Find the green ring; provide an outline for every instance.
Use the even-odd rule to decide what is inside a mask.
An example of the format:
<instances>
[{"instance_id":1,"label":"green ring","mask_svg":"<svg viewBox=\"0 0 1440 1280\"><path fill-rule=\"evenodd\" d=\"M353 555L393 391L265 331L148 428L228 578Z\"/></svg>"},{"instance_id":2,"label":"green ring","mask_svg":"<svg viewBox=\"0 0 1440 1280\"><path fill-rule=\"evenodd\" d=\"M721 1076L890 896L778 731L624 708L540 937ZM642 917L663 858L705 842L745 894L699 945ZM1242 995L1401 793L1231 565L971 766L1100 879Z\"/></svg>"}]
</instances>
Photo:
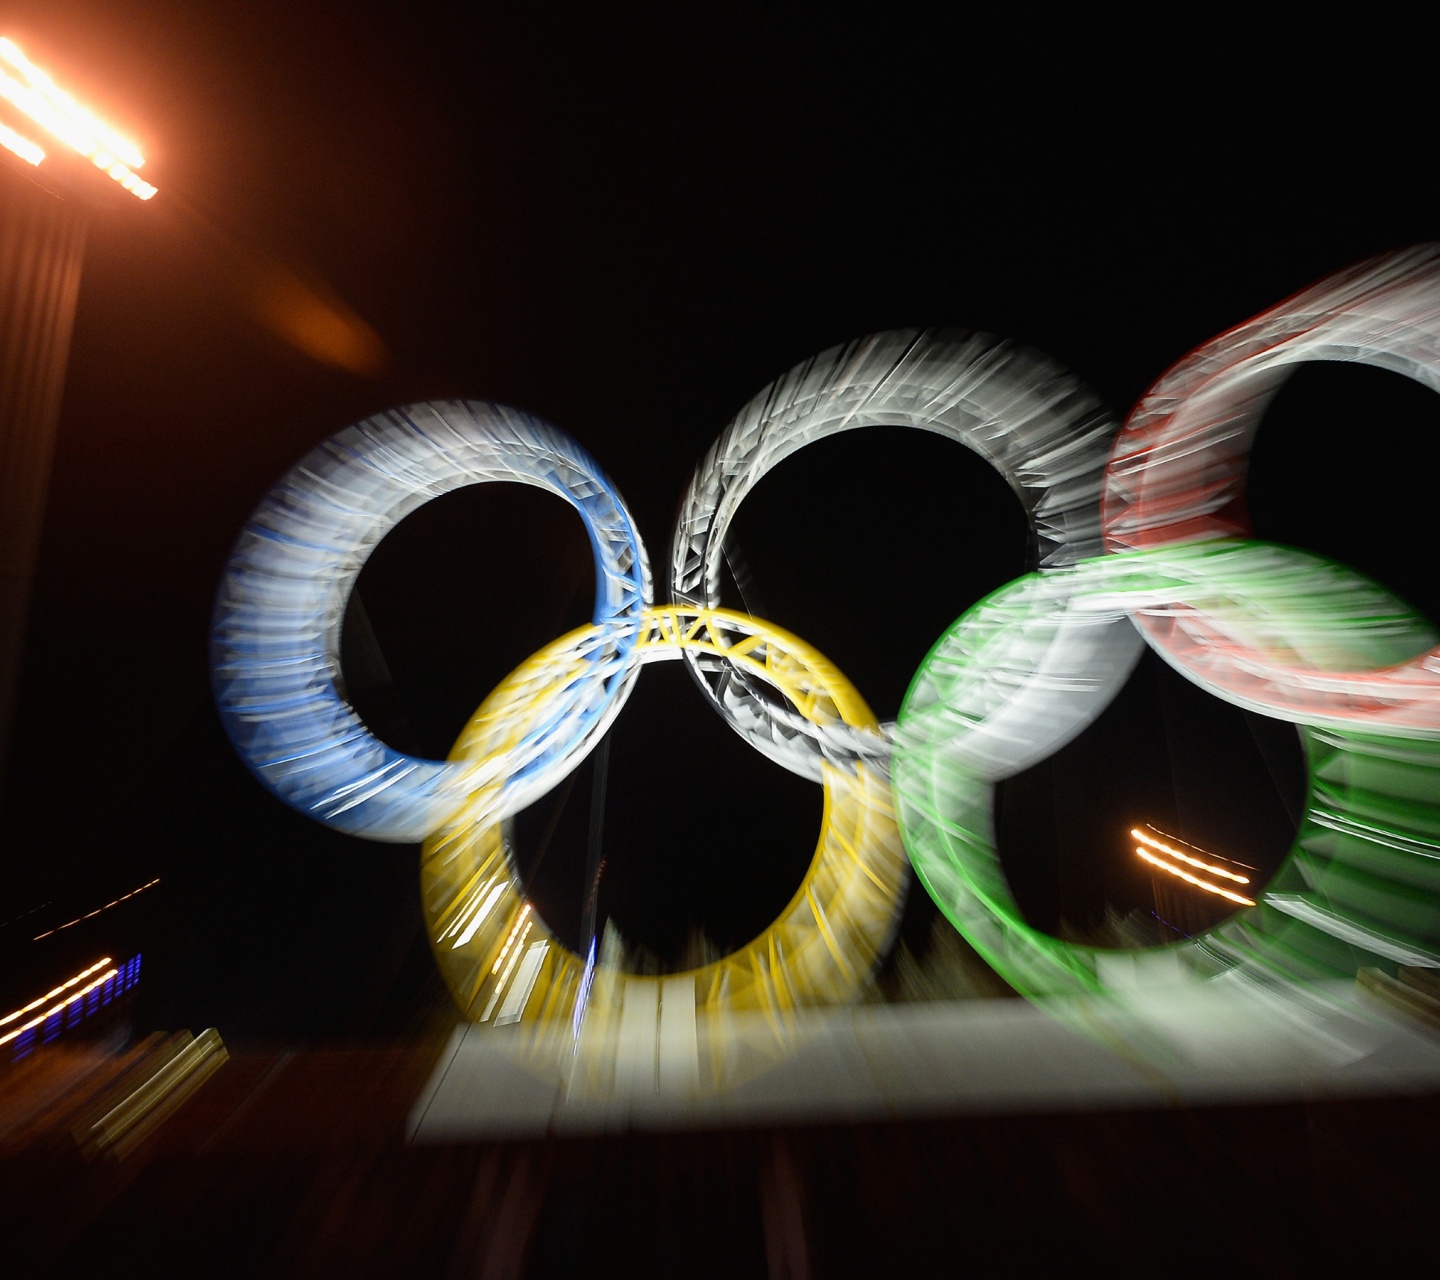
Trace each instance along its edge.
<instances>
[{"instance_id":1,"label":"green ring","mask_svg":"<svg viewBox=\"0 0 1440 1280\"><path fill-rule=\"evenodd\" d=\"M1357 733L1300 724L1310 777L1305 808L1291 851L1257 902L1194 939L1142 950L1137 955L1171 952L1202 981L1238 967L1250 976L1282 985L1350 977L1361 967L1440 963L1440 763L1440 743L1412 737ZM897 817L906 849L918 877L945 916L1004 980L1026 997L1125 993L1102 973L1104 949L1061 941L1027 924L1012 896L995 848L992 782L956 761L958 710L993 669L995 658L1018 622L1044 625L1048 594L1037 604L1025 593L1041 575L1030 573L978 602L941 636L917 670L901 708L892 771ZM1361 598L1373 603L1377 588L1366 578L1308 553L1238 540L1220 549L1322 570L1332 585L1338 571L1355 592L1282 591L1267 601L1267 625L1315 624L1317 606L1332 629ZM1177 562L1211 556L1217 545L1112 554L1042 575L1052 583L1063 574L1080 593L1151 592L1170 579ZM1432 633L1426 624L1392 597L1392 623L1382 634L1360 625L1374 613L1356 615L1358 660L1375 664L1375 654L1427 647ZM1214 575L1205 583L1210 606L1226 584Z\"/></svg>"}]
</instances>

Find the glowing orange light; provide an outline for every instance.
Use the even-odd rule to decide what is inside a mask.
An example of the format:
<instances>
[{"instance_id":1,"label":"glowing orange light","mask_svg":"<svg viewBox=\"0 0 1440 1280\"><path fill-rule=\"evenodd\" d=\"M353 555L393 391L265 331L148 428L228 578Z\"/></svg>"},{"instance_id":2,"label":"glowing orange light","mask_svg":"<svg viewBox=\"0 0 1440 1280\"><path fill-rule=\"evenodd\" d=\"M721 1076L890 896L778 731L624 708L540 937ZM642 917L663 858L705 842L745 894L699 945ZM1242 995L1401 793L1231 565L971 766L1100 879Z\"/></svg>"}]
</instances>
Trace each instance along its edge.
<instances>
[{"instance_id":1,"label":"glowing orange light","mask_svg":"<svg viewBox=\"0 0 1440 1280\"><path fill-rule=\"evenodd\" d=\"M87 995L92 991L118 975L118 968L111 967L87 985L29 1021L0 1037L0 1046L5 1044L34 1028L41 1025L51 1017ZM110 962L108 957L24 1008L13 1013L0 1020L1 1025L23 1015L93 973L95 969Z\"/></svg>"},{"instance_id":2,"label":"glowing orange light","mask_svg":"<svg viewBox=\"0 0 1440 1280\"><path fill-rule=\"evenodd\" d=\"M45 153L40 146L7 126L0 124L0 144L33 166L38 166L45 157Z\"/></svg>"},{"instance_id":3,"label":"glowing orange light","mask_svg":"<svg viewBox=\"0 0 1440 1280\"><path fill-rule=\"evenodd\" d=\"M0 58L20 72L28 84L54 109L80 129L97 139L110 151L134 168L141 168L145 162L136 145L90 113L59 88L45 72L30 62L11 39L0 37Z\"/></svg>"},{"instance_id":4,"label":"glowing orange light","mask_svg":"<svg viewBox=\"0 0 1440 1280\"><path fill-rule=\"evenodd\" d=\"M1224 897L1241 905L1250 906L1256 905L1255 901L1201 880L1153 855L1143 848L1137 846L1135 852L1148 862L1172 875L1208 892Z\"/></svg>"},{"instance_id":5,"label":"glowing orange light","mask_svg":"<svg viewBox=\"0 0 1440 1280\"><path fill-rule=\"evenodd\" d=\"M30 62L11 40L0 36L0 60L19 74L19 78L0 67L0 94L31 119L142 200L149 200L158 190L132 171L144 165L144 158L134 144L83 108L57 86L45 72ZM38 158L29 162L38 165L45 155L41 150Z\"/></svg>"},{"instance_id":6,"label":"glowing orange light","mask_svg":"<svg viewBox=\"0 0 1440 1280\"><path fill-rule=\"evenodd\" d=\"M1192 857L1133 828L1130 833L1133 837L1154 848L1189 865L1241 884L1250 884L1249 878Z\"/></svg>"},{"instance_id":7,"label":"glowing orange light","mask_svg":"<svg viewBox=\"0 0 1440 1280\"><path fill-rule=\"evenodd\" d=\"M84 920L89 919L114 906L133 897L161 881L158 877L151 881L110 902L99 908L36 936L32 940L38 941Z\"/></svg>"},{"instance_id":8,"label":"glowing orange light","mask_svg":"<svg viewBox=\"0 0 1440 1280\"><path fill-rule=\"evenodd\" d=\"M38 1007L62 992L73 986L106 965L111 963L111 957L104 957L90 967L23 1007L0 1018L1 1027Z\"/></svg>"}]
</instances>

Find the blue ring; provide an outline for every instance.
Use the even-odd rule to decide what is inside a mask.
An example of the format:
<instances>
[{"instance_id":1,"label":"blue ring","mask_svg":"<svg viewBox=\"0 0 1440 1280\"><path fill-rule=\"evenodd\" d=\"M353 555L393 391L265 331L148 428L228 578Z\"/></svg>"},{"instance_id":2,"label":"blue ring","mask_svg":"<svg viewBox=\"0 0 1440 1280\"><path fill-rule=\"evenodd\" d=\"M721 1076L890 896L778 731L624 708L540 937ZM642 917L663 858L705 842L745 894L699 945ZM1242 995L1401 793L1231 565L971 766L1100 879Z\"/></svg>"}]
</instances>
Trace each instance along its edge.
<instances>
[{"instance_id":1,"label":"blue ring","mask_svg":"<svg viewBox=\"0 0 1440 1280\"><path fill-rule=\"evenodd\" d=\"M644 547L621 496L588 453L559 429L522 411L479 401L421 403L373 416L340 432L308 454L265 494L237 541L220 580L211 632L212 687L224 728L244 762L272 793L302 813L339 830L380 841L421 841L464 795L462 765L404 755L373 736L337 685L341 625L350 591L369 553L400 520L433 498L470 484L497 481L527 483L559 495L578 510L592 545L598 572L593 623L607 628L614 640L595 654L591 670L603 688L569 738L553 743L506 781L507 788L523 782L533 795L539 774L563 776L575 751L619 709L640 669L631 657L652 588Z\"/></svg>"}]
</instances>

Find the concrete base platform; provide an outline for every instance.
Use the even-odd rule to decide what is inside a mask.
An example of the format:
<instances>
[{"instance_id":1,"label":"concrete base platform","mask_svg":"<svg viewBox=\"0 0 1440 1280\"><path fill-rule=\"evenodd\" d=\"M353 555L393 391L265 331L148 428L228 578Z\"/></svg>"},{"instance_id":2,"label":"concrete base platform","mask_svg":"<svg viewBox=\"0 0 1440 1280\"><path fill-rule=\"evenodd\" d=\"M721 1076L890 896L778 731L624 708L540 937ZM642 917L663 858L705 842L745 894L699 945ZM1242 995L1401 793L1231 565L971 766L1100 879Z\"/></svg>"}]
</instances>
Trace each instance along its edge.
<instances>
[{"instance_id":1,"label":"concrete base platform","mask_svg":"<svg viewBox=\"0 0 1440 1280\"><path fill-rule=\"evenodd\" d=\"M1123 1006L1084 1001L991 1000L801 1011L782 1023L758 1014L715 1021L694 1018L682 1029L651 1011L588 1020L580 1036L467 1026L457 1030L410 1115L410 1136L419 1143L572 1134L912 1118L928 1115L1106 1110L1440 1092L1440 1037L1345 983L1292 996L1224 981L1139 992Z\"/></svg>"}]
</instances>

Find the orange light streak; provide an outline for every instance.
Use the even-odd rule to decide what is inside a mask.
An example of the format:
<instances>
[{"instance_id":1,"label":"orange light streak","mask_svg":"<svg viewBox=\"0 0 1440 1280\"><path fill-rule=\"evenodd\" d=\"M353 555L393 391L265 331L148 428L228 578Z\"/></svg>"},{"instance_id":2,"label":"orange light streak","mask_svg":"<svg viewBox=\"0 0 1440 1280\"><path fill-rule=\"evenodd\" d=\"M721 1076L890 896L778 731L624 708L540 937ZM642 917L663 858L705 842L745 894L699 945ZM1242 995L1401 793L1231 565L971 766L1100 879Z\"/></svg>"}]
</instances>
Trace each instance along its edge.
<instances>
[{"instance_id":1,"label":"orange light streak","mask_svg":"<svg viewBox=\"0 0 1440 1280\"><path fill-rule=\"evenodd\" d=\"M1209 864L1181 852L1162 842L1151 837L1136 829L1132 829L1130 833L1133 837L1189 865L1241 884L1251 883L1248 877L1231 872L1223 868Z\"/></svg>"},{"instance_id":2,"label":"orange light streak","mask_svg":"<svg viewBox=\"0 0 1440 1280\"><path fill-rule=\"evenodd\" d=\"M0 1046L5 1044L34 1028L41 1025L51 1017L87 995L92 991L118 975L119 969L112 967L86 986L19 1027L0 1037ZM40 999L0 1021L0 1025L22 1015L96 970L97 965L90 968ZM98 964L108 964L108 957Z\"/></svg>"},{"instance_id":3,"label":"orange light streak","mask_svg":"<svg viewBox=\"0 0 1440 1280\"><path fill-rule=\"evenodd\" d=\"M45 157L45 153L39 145L5 125L0 123L0 144L33 166L38 166Z\"/></svg>"},{"instance_id":4,"label":"orange light streak","mask_svg":"<svg viewBox=\"0 0 1440 1280\"><path fill-rule=\"evenodd\" d=\"M57 111L100 142L128 165L138 169L146 162L135 144L90 113L56 85L49 75L29 60L9 38L0 37L0 58L20 72L28 84Z\"/></svg>"},{"instance_id":5,"label":"orange light streak","mask_svg":"<svg viewBox=\"0 0 1440 1280\"><path fill-rule=\"evenodd\" d=\"M83 108L57 86L45 72L30 62L11 40L0 36L0 59L20 74L20 80L0 68L0 94L32 120L142 200L149 200L158 189L132 171L144 165L144 158L134 144Z\"/></svg>"},{"instance_id":6,"label":"orange light streak","mask_svg":"<svg viewBox=\"0 0 1440 1280\"><path fill-rule=\"evenodd\" d=\"M527 902L518 917L514 926L492 968L492 975L498 972L504 959L531 909L531 904Z\"/></svg>"},{"instance_id":7,"label":"orange light streak","mask_svg":"<svg viewBox=\"0 0 1440 1280\"><path fill-rule=\"evenodd\" d=\"M22 1008L0 1018L1 1027L38 1007L84 979L106 965L111 963L111 957L105 957L96 963Z\"/></svg>"},{"instance_id":8,"label":"orange light streak","mask_svg":"<svg viewBox=\"0 0 1440 1280\"><path fill-rule=\"evenodd\" d=\"M519 938L520 945L516 947L515 951L494 989L492 995L481 1020L483 1022L488 1020L502 992L510 981L511 975L522 955L524 950L523 944L534 923L533 919L527 923Z\"/></svg>"},{"instance_id":9,"label":"orange light streak","mask_svg":"<svg viewBox=\"0 0 1440 1280\"><path fill-rule=\"evenodd\" d=\"M1208 883L1153 855L1137 845L1135 852L1144 859L1164 871L1208 892L1224 897L1241 905L1250 906L1256 905L1255 901L1220 887Z\"/></svg>"},{"instance_id":10,"label":"orange light streak","mask_svg":"<svg viewBox=\"0 0 1440 1280\"><path fill-rule=\"evenodd\" d=\"M38 941L73 925L95 916L159 883L161 878L157 877L151 881L97 909L36 936L32 940Z\"/></svg>"},{"instance_id":11,"label":"orange light streak","mask_svg":"<svg viewBox=\"0 0 1440 1280\"><path fill-rule=\"evenodd\" d=\"M96 149L97 144L50 107L39 94L0 69L0 94L32 120L74 149L88 155Z\"/></svg>"}]
</instances>

